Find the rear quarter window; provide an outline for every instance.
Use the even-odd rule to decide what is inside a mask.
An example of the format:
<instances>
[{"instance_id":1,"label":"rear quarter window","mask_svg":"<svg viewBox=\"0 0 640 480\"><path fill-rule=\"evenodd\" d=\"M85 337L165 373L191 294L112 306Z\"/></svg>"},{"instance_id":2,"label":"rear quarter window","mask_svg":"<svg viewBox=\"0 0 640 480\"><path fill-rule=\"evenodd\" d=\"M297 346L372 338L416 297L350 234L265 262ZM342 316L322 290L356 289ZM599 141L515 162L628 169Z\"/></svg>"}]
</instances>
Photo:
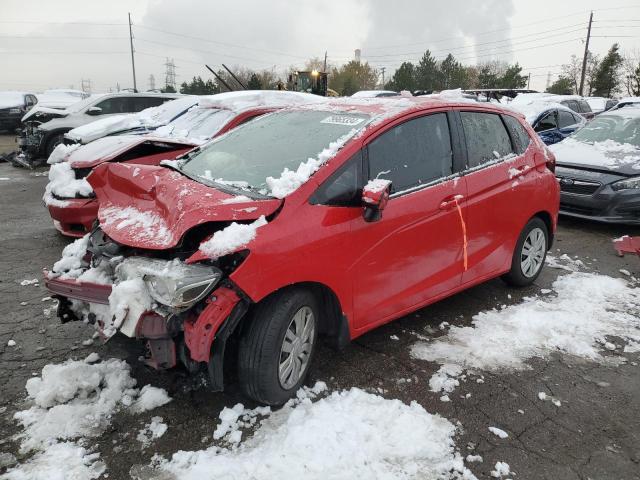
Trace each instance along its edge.
<instances>
[{"instance_id":1,"label":"rear quarter window","mask_svg":"<svg viewBox=\"0 0 640 480\"><path fill-rule=\"evenodd\" d=\"M588 103L584 100L581 100L577 102L580 110L579 109L580 113L592 113L592 110Z\"/></svg>"},{"instance_id":2,"label":"rear quarter window","mask_svg":"<svg viewBox=\"0 0 640 480\"><path fill-rule=\"evenodd\" d=\"M514 153L510 137L500 115L498 114L479 112L460 112L467 148L467 156L468 168L474 168L497 160L510 154Z\"/></svg>"},{"instance_id":3,"label":"rear quarter window","mask_svg":"<svg viewBox=\"0 0 640 480\"><path fill-rule=\"evenodd\" d=\"M529 135L527 131L523 125L517 119L513 117L508 115L504 115L503 118L511 136L515 149L516 153L521 154L525 152L531 140Z\"/></svg>"}]
</instances>

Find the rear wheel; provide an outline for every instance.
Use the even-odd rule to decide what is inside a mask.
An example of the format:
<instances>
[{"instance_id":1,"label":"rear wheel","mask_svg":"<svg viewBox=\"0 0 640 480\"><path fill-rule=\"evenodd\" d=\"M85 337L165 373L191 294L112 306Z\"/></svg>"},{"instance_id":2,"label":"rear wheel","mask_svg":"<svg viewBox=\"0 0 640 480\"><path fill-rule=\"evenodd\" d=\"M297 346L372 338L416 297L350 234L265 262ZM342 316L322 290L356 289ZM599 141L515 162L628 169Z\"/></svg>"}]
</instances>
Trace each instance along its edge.
<instances>
[{"instance_id":1,"label":"rear wheel","mask_svg":"<svg viewBox=\"0 0 640 480\"><path fill-rule=\"evenodd\" d=\"M307 375L315 352L319 318L318 317L319 308L315 296L305 289L296 289L280 292L268 298L258 305L252 316L248 329L241 338L239 347L238 370L241 387L248 396L259 402L270 405L281 405L291 398L302 385Z\"/></svg>"},{"instance_id":2,"label":"rear wheel","mask_svg":"<svg viewBox=\"0 0 640 480\"><path fill-rule=\"evenodd\" d=\"M525 226L520 235L513 254L511 270L502 277L505 282L512 286L521 287L527 286L533 283L537 278L541 271L545 261L548 244L548 230L544 221L537 217L533 217Z\"/></svg>"}]
</instances>

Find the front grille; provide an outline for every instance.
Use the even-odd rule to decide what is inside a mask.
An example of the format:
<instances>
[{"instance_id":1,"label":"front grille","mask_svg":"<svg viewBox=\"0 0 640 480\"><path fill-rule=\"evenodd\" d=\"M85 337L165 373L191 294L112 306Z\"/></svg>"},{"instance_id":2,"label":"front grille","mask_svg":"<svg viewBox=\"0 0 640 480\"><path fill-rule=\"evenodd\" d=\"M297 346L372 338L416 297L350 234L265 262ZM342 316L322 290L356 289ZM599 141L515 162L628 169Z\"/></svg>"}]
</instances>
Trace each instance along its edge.
<instances>
[{"instance_id":1,"label":"front grille","mask_svg":"<svg viewBox=\"0 0 640 480\"><path fill-rule=\"evenodd\" d=\"M592 195L600 188L601 184L596 182L591 182L579 180L576 180L564 177L559 177L558 180L560 184L560 188L562 192L581 195Z\"/></svg>"},{"instance_id":2,"label":"front grille","mask_svg":"<svg viewBox=\"0 0 640 480\"><path fill-rule=\"evenodd\" d=\"M79 180L84 178L88 176L91 172L93 168L74 168L73 170L75 175L75 179Z\"/></svg>"}]
</instances>

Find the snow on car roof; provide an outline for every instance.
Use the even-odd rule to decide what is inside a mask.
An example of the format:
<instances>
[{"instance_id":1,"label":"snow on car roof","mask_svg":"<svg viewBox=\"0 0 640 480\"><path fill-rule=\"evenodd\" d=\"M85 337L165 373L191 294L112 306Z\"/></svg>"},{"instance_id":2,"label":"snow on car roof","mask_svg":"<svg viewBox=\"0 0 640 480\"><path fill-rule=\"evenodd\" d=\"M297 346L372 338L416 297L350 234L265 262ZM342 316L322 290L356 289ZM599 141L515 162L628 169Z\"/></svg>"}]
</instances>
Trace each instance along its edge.
<instances>
[{"instance_id":1,"label":"snow on car roof","mask_svg":"<svg viewBox=\"0 0 640 480\"><path fill-rule=\"evenodd\" d=\"M361 90L350 96L353 98L365 98L382 96L387 95L399 95L398 92L393 91L389 90Z\"/></svg>"},{"instance_id":2,"label":"snow on car roof","mask_svg":"<svg viewBox=\"0 0 640 480\"><path fill-rule=\"evenodd\" d=\"M321 96L298 92L281 91L273 90L248 90L244 91L227 92L200 98L200 107L222 108L237 111L259 107L282 107L327 102L326 98Z\"/></svg>"},{"instance_id":3,"label":"snow on car roof","mask_svg":"<svg viewBox=\"0 0 640 480\"><path fill-rule=\"evenodd\" d=\"M0 108L20 107L24 105L24 95L28 94L28 92L12 91L0 91Z\"/></svg>"},{"instance_id":4,"label":"snow on car roof","mask_svg":"<svg viewBox=\"0 0 640 480\"><path fill-rule=\"evenodd\" d=\"M617 116L629 119L634 119L640 117L640 108L636 108L635 106L632 108L623 108L611 110L604 112L597 117L600 118L605 118L611 116ZM640 103L640 98L638 99L639 103ZM640 107L640 105L637 106Z\"/></svg>"},{"instance_id":5,"label":"snow on car roof","mask_svg":"<svg viewBox=\"0 0 640 480\"><path fill-rule=\"evenodd\" d=\"M529 124L533 124L538 119L540 115L549 110L554 109L561 110L573 113L573 111L567 107L555 101L538 97L536 98L531 98L526 101L522 101L514 104L515 103L506 104L505 108L515 111L524 115Z\"/></svg>"}]
</instances>

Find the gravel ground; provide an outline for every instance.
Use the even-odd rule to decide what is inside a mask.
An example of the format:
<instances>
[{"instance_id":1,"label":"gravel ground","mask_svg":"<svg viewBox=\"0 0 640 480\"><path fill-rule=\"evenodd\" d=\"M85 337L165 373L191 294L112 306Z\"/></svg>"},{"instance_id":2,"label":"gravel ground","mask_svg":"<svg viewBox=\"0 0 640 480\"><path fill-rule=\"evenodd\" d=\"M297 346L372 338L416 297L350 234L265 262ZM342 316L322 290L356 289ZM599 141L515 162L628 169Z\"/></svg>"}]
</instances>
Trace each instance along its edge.
<instances>
[{"instance_id":1,"label":"gravel ground","mask_svg":"<svg viewBox=\"0 0 640 480\"><path fill-rule=\"evenodd\" d=\"M548 360L529 361L532 369L512 374L485 374L485 383L468 382L453 394L451 403L440 402L440 394L429 391L428 381L439 365L411 358L409 350L417 335L435 331L443 320L455 325L469 325L472 315L500 304L519 303L523 297L549 287L561 271L547 268L532 287L521 290L510 290L499 280L488 282L403 318L357 339L341 353L321 346L309 384L324 379L330 389L383 387L385 397L420 402L430 413L438 413L452 421L459 421L464 428L455 441L462 452L483 455L484 463L469 465L478 478L489 478L496 461L506 461L519 479L640 479L640 371L638 354L625 354L629 362L616 367L597 364L560 355ZM104 345L82 346L82 341L91 338L93 328L80 323L58 324L50 302L41 300L48 295L43 286L19 286L20 280L40 278L42 268L53 264L68 241L57 234L40 199L46 180L46 170L27 171L0 164L0 328L0 382L3 386L0 408L7 408L0 415L0 450L19 455L13 435L19 431L12 414L24 407L26 379L40 372L44 365L99 352L102 357L126 358L139 385L151 384L167 389L174 400L165 406L135 417L122 413L114 416L110 429L95 441L112 479L129 479L131 466L148 464L154 452L167 456L179 449L192 450L204 448L203 437L211 438L221 409L241 401L251 408L232 385L225 393L211 393L179 369L159 374L137 362L142 346L121 336ZM619 269L626 269L638 276L640 260L636 257L617 258L611 246L611 239L625 233L640 235L639 229L606 226L562 219L553 254L579 255L592 270L620 278ZM162 415L170 430L151 447L143 451L135 438L136 432L155 415ZM562 409L536 399L541 390L562 399ZM501 441L486 429L493 424L511 433L509 438ZM124 447L120 453L113 454L114 442ZM11 144L6 137L0 137L0 145ZM6 346L9 339L16 340L16 347ZM472 393L469 399L460 398L464 393ZM393 334L400 340L389 340Z\"/></svg>"}]
</instances>

